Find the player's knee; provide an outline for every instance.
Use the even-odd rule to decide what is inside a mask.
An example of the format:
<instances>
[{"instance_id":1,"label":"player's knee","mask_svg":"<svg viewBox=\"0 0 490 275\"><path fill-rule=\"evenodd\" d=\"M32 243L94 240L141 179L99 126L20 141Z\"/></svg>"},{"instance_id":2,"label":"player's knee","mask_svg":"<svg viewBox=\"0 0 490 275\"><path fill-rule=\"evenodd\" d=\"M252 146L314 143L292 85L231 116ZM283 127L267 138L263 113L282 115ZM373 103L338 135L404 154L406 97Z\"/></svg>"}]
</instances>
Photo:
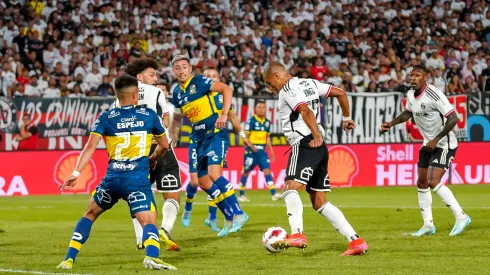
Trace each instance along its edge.
<instances>
[{"instance_id":1,"label":"player's knee","mask_svg":"<svg viewBox=\"0 0 490 275\"><path fill-rule=\"evenodd\" d=\"M429 184L427 179L423 179L419 178L417 181L417 187L420 188L425 189L429 187Z\"/></svg>"},{"instance_id":2,"label":"player's knee","mask_svg":"<svg viewBox=\"0 0 490 275\"><path fill-rule=\"evenodd\" d=\"M292 180L288 180L287 182L286 180L285 187L286 185L286 190L295 190L299 192L303 186L303 185L297 182Z\"/></svg>"},{"instance_id":3,"label":"player's knee","mask_svg":"<svg viewBox=\"0 0 490 275\"><path fill-rule=\"evenodd\" d=\"M172 199L178 202L180 202L180 192L171 192L167 193L163 193L163 196L165 200Z\"/></svg>"},{"instance_id":4,"label":"player's knee","mask_svg":"<svg viewBox=\"0 0 490 275\"><path fill-rule=\"evenodd\" d=\"M310 191L309 196L310 194L310 198L312 205L312 206L315 211L321 208L327 201L326 196L324 192L320 192Z\"/></svg>"},{"instance_id":5,"label":"player's knee","mask_svg":"<svg viewBox=\"0 0 490 275\"><path fill-rule=\"evenodd\" d=\"M85 212L84 217L91 220L92 222L96 220L98 216L98 214L93 210L89 209Z\"/></svg>"}]
</instances>

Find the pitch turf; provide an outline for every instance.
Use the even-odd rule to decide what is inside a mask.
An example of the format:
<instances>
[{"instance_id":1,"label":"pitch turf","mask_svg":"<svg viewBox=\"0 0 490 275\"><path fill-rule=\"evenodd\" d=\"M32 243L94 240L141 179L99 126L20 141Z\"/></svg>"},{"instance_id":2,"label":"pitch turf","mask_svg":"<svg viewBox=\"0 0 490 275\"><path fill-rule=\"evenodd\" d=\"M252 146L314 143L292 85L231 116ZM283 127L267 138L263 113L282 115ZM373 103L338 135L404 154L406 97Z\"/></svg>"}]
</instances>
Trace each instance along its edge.
<instances>
[{"instance_id":1,"label":"pitch turf","mask_svg":"<svg viewBox=\"0 0 490 275\"><path fill-rule=\"evenodd\" d=\"M246 193L253 202L241 204L250 217L250 221L242 231L221 240L203 224L207 211L204 194L199 192L193 214L191 227L183 228L178 219L171 235L181 246L182 252L162 251L161 258L177 266L179 274L488 274L488 258L490 223L490 185L470 186L450 186L457 198L473 222L460 237L448 237L454 222L453 216L436 195L433 195L434 217L438 235L421 238L403 236L404 232L416 230L422 225L421 218L417 205L417 193L415 187L338 189L328 195L332 202L340 208L357 231L369 243L369 254L358 257L338 257L347 247L347 241L338 234L328 222L309 207L306 193L303 193L305 232L309 241L309 247L304 251L292 249L281 254L270 254L262 247L261 238L264 230L271 226L278 225L289 229L283 201L272 202L267 191L251 192ZM88 196L84 195L67 196L5 197L0 200L0 274L7 274L6 269L52 273L61 272L54 269L64 256L73 228L85 209ZM84 274L151 274L142 268L143 251L136 251L132 223L128 215L128 208L123 201L101 216L94 226L90 238L79 255L73 273ZM162 200L160 195L157 200L161 207Z\"/></svg>"}]
</instances>

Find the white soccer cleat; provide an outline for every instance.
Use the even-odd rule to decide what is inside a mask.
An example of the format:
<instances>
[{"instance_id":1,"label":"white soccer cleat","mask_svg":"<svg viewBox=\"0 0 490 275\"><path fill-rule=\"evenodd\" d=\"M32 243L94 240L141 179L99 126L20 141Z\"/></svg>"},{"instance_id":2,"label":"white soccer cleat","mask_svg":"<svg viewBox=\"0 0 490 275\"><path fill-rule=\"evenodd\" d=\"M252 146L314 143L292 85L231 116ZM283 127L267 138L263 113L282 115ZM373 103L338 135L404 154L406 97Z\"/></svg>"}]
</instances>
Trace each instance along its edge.
<instances>
[{"instance_id":1,"label":"white soccer cleat","mask_svg":"<svg viewBox=\"0 0 490 275\"><path fill-rule=\"evenodd\" d=\"M242 195L240 196L239 196L238 200L241 202L250 202L250 201L246 196Z\"/></svg>"},{"instance_id":2,"label":"white soccer cleat","mask_svg":"<svg viewBox=\"0 0 490 275\"><path fill-rule=\"evenodd\" d=\"M282 199L282 195L281 193L277 193L273 195L272 196L272 201L277 201Z\"/></svg>"},{"instance_id":3,"label":"white soccer cleat","mask_svg":"<svg viewBox=\"0 0 490 275\"><path fill-rule=\"evenodd\" d=\"M449 235L450 236L456 236L462 233L467 226L471 223L471 218L468 216L465 217L467 218L460 220L456 220L456 222L452 230Z\"/></svg>"},{"instance_id":4,"label":"white soccer cleat","mask_svg":"<svg viewBox=\"0 0 490 275\"><path fill-rule=\"evenodd\" d=\"M146 256L143 262L144 267L148 269L161 270L176 270L178 269L174 266L170 264L166 263L161 260L160 259L147 256Z\"/></svg>"},{"instance_id":5,"label":"white soccer cleat","mask_svg":"<svg viewBox=\"0 0 490 275\"><path fill-rule=\"evenodd\" d=\"M424 236L435 235L436 233L436 228L434 227L429 227L423 226L423 227L419 229L419 230L415 232L410 234L412 236L419 237Z\"/></svg>"}]
</instances>

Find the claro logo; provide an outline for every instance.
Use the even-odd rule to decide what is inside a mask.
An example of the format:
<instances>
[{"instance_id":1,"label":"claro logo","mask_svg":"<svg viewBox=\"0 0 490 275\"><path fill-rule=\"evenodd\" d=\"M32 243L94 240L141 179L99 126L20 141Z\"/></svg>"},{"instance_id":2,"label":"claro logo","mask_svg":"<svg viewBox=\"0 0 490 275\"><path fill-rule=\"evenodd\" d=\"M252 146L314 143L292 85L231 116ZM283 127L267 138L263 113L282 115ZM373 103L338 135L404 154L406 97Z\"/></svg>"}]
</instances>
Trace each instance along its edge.
<instances>
[{"instance_id":1,"label":"claro logo","mask_svg":"<svg viewBox=\"0 0 490 275\"><path fill-rule=\"evenodd\" d=\"M69 152L60 157L56 164L54 168L54 178L55 182L59 185L63 184L65 179L69 177L75 169L77 160L81 152L76 152ZM97 177L97 169L94 161L91 159L79 177L76 186L69 192L78 193L89 193L91 185L96 181Z\"/></svg>"},{"instance_id":2,"label":"claro logo","mask_svg":"<svg viewBox=\"0 0 490 275\"><path fill-rule=\"evenodd\" d=\"M354 179L359 172L359 163L358 159L356 155L349 147L345 146L330 146L329 149L328 172L331 185L341 187L351 187Z\"/></svg>"}]
</instances>

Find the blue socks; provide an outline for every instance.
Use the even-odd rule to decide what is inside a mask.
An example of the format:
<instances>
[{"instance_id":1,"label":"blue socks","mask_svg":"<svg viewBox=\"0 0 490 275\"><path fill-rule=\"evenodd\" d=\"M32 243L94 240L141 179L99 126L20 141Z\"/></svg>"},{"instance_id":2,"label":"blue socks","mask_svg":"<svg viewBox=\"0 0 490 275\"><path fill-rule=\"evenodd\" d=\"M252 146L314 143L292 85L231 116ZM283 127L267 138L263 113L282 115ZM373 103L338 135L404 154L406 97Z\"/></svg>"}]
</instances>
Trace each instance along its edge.
<instances>
[{"instance_id":1,"label":"blue socks","mask_svg":"<svg viewBox=\"0 0 490 275\"><path fill-rule=\"evenodd\" d=\"M210 196L208 196L208 202L209 220L216 220L217 218L217 207L216 203L212 200Z\"/></svg>"},{"instance_id":2,"label":"blue socks","mask_svg":"<svg viewBox=\"0 0 490 275\"><path fill-rule=\"evenodd\" d=\"M216 184L212 184L211 188L204 191L207 193L217 206L224 215L226 220L228 221L232 221L234 216L234 212L232 208L230 206L225 199L225 198L218 188Z\"/></svg>"},{"instance_id":3,"label":"blue socks","mask_svg":"<svg viewBox=\"0 0 490 275\"><path fill-rule=\"evenodd\" d=\"M247 183L247 179L248 177L244 175L241 175L240 182L240 188L239 195L241 196L245 195L246 185Z\"/></svg>"},{"instance_id":4,"label":"blue socks","mask_svg":"<svg viewBox=\"0 0 490 275\"><path fill-rule=\"evenodd\" d=\"M232 208L235 215L240 215L244 213L241 209L237 199L235 193L234 189L232 185L227 179L222 176L221 176L214 182L218 187L221 192L224 196L225 199Z\"/></svg>"},{"instance_id":5,"label":"blue socks","mask_svg":"<svg viewBox=\"0 0 490 275\"><path fill-rule=\"evenodd\" d=\"M186 200L185 205L184 207L185 211L192 211L192 209L193 201L198 189L197 187L194 187L190 184L188 184L186 188Z\"/></svg>"},{"instance_id":6,"label":"blue socks","mask_svg":"<svg viewBox=\"0 0 490 275\"><path fill-rule=\"evenodd\" d=\"M64 260L66 260L70 258L74 261L82 246L87 240L90 234L91 229L93 222L89 219L85 217L82 217L77 224L74 230L71 241L70 240L69 247L67 253L67 254Z\"/></svg>"},{"instance_id":7,"label":"blue socks","mask_svg":"<svg viewBox=\"0 0 490 275\"><path fill-rule=\"evenodd\" d=\"M152 224L148 224L144 226L143 231L143 243L146 249L146 256L152 257L154 258L158 258L159 256L160 247L159 234L158 230L156 226Z\"/></svg>"}]
</instances>

